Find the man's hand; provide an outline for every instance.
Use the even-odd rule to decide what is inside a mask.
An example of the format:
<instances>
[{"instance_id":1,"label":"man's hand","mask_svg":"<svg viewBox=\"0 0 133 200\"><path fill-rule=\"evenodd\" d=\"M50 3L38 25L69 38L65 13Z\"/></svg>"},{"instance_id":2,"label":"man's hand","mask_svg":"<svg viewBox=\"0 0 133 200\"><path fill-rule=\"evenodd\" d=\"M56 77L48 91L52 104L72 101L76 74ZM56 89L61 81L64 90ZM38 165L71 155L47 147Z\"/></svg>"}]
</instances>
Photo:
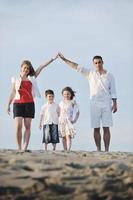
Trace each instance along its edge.
<instances>
[{"instance_id":1,"label":"man's hand","mask_svg":"<svg viewBox=\"0 0 133 200\"><path fill-rule=\"evenodd\" d=\"M59 52L58 54L61 59L64 59L65 58L63 54Z\"/></svg>"},{"instance_id":2,"label":"man's hand","mask_svg":"<svg viewBox=\"0 0 133 200\"><path fill-rule=\"evenodd\" d=\"M77 122L74 120L70 122L73 124Z\"/></svg>"},{"instance_id":3,"label":"man's hand","mask_svg":"<svg viewBox=\"0 0 133 200\"><path fill-rule=\"evenodd\" d=\"M40 123L39 125L39 129L41 130L42 129L42 125Z\"/></svg>"},{"instance_id":4,"label":"man's hand","mask_svg":"<svg viewBox=\"0 0 133 200\"><path fill-rule=\"evenodd\" d=\"M59 52L58 54L61 59L72 68L75 69L77 69L78 64L72 61L67 59L68 58L65 58L63 54Z\"/></svg>"},{"instance_id":5,"label":"man's hand","mask_svg":"<svg viewBox=\"0 0 133 200\"><path fill-rule=\"evenodd\" d=\"M113 113L117 112L117 102L115 102L117 101L113 102L112 107L112 111Z\"/></svg>"}]
</instances>

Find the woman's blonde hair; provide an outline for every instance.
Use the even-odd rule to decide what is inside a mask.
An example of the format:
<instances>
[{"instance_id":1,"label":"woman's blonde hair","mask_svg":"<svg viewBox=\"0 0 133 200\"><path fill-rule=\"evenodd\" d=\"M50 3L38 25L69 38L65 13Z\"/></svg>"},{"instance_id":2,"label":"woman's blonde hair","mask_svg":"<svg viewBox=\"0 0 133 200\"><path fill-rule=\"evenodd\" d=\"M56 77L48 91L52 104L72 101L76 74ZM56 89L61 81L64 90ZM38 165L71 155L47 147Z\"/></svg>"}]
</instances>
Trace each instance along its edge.
<instances>
[{"instance_id":1,"label":"woman's blonde hair","mask_svg":"<svg viewBox=\"0 0 133 200\"><path fill-rule=\"evenodd\" d=\"M34 76L35 75L35 71L30 61L28 60L24 60L21 65L21 68L25 63L29 68L29 74L27 75L31 76Z\"/></svg>"}]
</instances>

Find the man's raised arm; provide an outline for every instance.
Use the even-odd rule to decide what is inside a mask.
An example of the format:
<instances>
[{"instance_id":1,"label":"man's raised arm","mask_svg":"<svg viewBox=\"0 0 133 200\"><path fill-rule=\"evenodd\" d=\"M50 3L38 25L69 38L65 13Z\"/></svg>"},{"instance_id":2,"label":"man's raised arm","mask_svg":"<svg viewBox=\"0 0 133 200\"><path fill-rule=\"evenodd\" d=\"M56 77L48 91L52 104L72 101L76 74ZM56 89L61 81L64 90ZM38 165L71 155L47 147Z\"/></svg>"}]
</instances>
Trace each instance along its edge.
<instances>
[{"instance_id":1,"label":"man's raised arm","mask_svg":"<svg viewBox=\"0 0 133 200\"><path fill-rule=\"evenodd\" d=\"M61 59L72 68L75 69L77 69L78 64L69 60L65 58L63 54L59 52L58 54Z\"/></svg>"}]
</instances>

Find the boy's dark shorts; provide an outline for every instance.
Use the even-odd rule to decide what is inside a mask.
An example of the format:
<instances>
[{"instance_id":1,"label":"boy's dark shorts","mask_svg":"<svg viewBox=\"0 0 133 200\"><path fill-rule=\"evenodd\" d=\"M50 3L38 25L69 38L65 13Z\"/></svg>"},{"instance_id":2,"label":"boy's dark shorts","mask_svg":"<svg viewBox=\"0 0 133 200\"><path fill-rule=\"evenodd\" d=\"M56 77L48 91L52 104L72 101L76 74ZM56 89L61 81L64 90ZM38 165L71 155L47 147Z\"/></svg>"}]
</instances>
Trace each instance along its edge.
<instances>
[{"instance_id":1,"label":"boy's dark shorts","mask_svg":"<svg viewBox=\"0 0 133 200\"><path fill-rule=\"evenodd\" d=\"M59 143L59 138L58 129L58 125L56 124L46 124L48 125L44 125L43 128L43 138L42 143L48 144L49 143L53 143L54 144Z\"/></svg>"}]
</instances>

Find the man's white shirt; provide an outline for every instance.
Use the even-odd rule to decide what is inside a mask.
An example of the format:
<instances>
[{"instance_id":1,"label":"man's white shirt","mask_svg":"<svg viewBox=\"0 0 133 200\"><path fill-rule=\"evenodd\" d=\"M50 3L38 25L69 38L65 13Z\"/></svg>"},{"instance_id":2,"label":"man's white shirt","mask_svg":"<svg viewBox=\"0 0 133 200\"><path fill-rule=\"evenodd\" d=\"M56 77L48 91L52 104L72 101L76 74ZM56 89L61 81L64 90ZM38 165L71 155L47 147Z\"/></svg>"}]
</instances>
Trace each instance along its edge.
<instances>
[{"instance_id":1,"label":"man's white shirt","mask_svg":"<svg viewBox=\"0 0 133 200\"><path fill-rule=\"evenodd\" d=\"M107 100L111 100L113 98L117 99L116 93L115 82L114 78L112 74L108 72L104 74L100 75L96 70L88 69L78 66L77 69L77 71L84 75L88 80L89 81L90 89L90 99L96 101L106 102Z\"/></svg>"},{"instance_id":2,"label":"man's white shirt","mask_svg":"<svg viewBox=\"0 0 133 200\"><path fill-rule=\"evenodd\" d=\"M84 75L88 80L90 87L90 108L91 126L93 128L99 128L101 125L102 123L102 127L109 127L113 125L112 117L111 100L111 99L115 99L117 98L116 95L115 83L114 78L112 74L108 72L104 74L101 75L95 70L88 69L78 66L77 71Z\"/></svg>"}]
</instances>

